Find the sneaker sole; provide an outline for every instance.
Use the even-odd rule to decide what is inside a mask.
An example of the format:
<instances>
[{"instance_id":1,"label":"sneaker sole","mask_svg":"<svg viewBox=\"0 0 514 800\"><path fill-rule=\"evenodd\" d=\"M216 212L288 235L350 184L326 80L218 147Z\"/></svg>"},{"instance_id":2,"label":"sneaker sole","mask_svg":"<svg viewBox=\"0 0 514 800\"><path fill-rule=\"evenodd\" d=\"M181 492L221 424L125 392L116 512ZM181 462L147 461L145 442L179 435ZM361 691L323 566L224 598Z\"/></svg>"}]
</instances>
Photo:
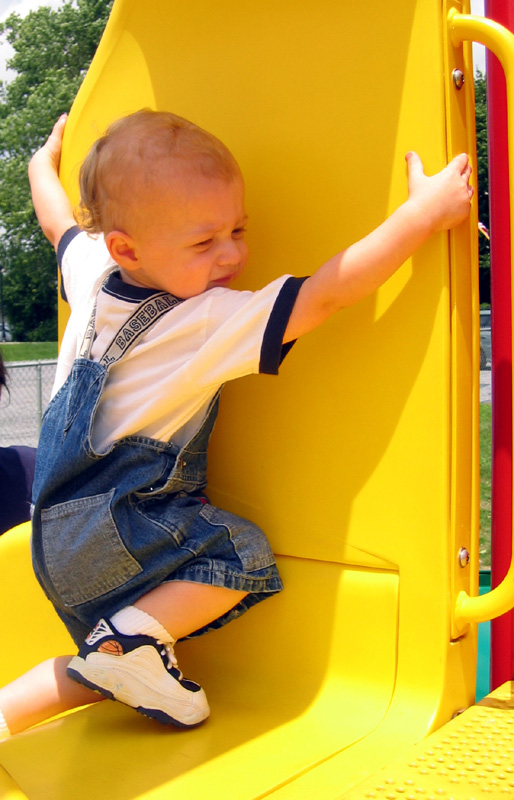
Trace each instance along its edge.
<instances>
[{"instance_id":1,"label":"sneaker sole","mask_svg":"<svg viewBox=\"0 0 514 800\"><path fill-rule=\"evenodd\" d=\"M65 670L69 678L91 690L101 695L107 699L117 701L128 707L133 709L147 718L154 719L162 724L188 729L197 727L205 722L208 716L196 722L188 723L178 720L158 709L147 708L140 706L132 706L118 699L110 690L93 683L85 677L77 670L70 666Z\"/></svg>"}]
</instances>

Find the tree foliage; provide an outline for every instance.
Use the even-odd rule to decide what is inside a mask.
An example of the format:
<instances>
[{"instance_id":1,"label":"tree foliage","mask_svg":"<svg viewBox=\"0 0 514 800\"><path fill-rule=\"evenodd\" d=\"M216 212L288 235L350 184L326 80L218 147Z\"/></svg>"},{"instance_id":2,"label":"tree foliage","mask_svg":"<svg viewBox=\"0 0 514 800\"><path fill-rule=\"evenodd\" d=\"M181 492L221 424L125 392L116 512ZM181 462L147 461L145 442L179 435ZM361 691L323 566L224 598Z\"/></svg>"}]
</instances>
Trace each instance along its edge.
<instances>
[{"instance_id":1,"label":"tree foliage","mask_svg":"<svg viewBox=\"0 0 514 800\"><path fill-rule=\"evenodd\" d=\"M7 65L13 73L13 79L0 84L0 232L0 261L4 274L4 306L15 338L19 340L55 340L57 335L57 300L55 254L40 230L32 206L26 168L31 155L45 140L58 116L69 109L96 49L107 20L112 3L104 0L67 0L60 8L55 10L43 6L23 17L13 13L0 27L0 36L12 46L14 53Z\"/></svg>"},{"instance_id":2,"label":"tree foliage","mask_svg":"<svg viewBox=\"0 0 514 800\"><path fill-rule=\"evenodd\" d=\"M488 166L488 140L487 117L487 95L486 78L478 69L475 76L475 105L477 152L477 168L478 206L478 220L489 229L489 189ZM484 236L479 235L479 269L489 271L490 265L490 253L489 242Z\"/></svg>"}]
</instances>

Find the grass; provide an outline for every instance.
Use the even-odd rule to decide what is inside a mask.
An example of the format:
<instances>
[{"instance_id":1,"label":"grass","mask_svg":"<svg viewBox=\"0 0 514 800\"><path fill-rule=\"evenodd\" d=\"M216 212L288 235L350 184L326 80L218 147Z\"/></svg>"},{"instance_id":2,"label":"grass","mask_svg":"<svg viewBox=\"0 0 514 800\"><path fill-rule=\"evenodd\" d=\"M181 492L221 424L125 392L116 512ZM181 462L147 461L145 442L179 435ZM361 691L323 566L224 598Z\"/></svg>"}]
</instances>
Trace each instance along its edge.
<instances>
[{"instance_id":1,"label":"grass","mask_svg":"<svg viewBox=\"0 0 514 800\"><path fill-rule=\"evenodd\" d=\"M490 567L491 563L491 403L480 403L480 543L479 547L481 568Z\"/></svg>"},{"instance_id":2,"label":"grass","mask_svg":"<svg viewBox=\"0 0 514 800\"><path fill-rule=\"evenodd\" d=\"M4 343L0 344L0 352L5 362L14 361L27 361L52 360L57 358L57 342L28 342L24 343Z\"/></svg>"}]
</instances>

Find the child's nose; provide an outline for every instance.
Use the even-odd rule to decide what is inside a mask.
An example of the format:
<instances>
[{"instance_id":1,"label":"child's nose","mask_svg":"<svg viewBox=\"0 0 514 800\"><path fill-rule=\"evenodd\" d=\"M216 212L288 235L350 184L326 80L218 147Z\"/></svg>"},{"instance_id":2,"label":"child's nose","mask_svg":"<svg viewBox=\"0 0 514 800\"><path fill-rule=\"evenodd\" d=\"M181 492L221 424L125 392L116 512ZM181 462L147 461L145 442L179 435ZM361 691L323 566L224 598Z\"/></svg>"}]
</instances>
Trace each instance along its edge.
<instances>
[{"instance_id":1,"label":"child's nose","mask_svg":"<svg viewBox=\"0 0 514 800\"><path fill-rule=\"evenodd\" d=\"M221 248L216 262L221 265L227 265L238 264L241 259L241 251L238 242L232 241L227 241Z\"/></svg>"}]
</instances>

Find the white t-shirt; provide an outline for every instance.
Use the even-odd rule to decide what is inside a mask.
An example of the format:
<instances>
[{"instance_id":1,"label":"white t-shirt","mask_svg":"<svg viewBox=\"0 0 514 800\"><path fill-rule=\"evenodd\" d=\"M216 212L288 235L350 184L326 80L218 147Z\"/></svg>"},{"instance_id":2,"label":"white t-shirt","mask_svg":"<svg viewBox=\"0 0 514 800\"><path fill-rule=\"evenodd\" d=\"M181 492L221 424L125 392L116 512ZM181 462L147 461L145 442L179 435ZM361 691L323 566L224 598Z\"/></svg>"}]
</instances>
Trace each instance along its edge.
<instances>
[{"instance_id":1,"label":"white t-shirt","mask_svg":"<svg viewBox=\"0 0 514 800\"><path fill-rule=\"evenodd\" d=\"M129 435L138 434L183 446L199 428L209 404L219 387L229 380L259 372L275 374L290 345L282 346L283 335L303 279L285 275L257 291L239 291L217 287L179 303L167 312L120 361L112 365L95 417L92 440L95 451L104 453L114 441ZM58 248L58 259L61 269L65 296L71 307L71 316L62 341L53 393L63 385L79 352L84 334L97 294L96 337L91 352L91 359L99 360L115 335L139 303L154 294L156 290L133 286L122 281L101 237L92 237L75 227L64 233ZM107 275L107 283L101 288Z\"/></svg>"}]
</instances>

